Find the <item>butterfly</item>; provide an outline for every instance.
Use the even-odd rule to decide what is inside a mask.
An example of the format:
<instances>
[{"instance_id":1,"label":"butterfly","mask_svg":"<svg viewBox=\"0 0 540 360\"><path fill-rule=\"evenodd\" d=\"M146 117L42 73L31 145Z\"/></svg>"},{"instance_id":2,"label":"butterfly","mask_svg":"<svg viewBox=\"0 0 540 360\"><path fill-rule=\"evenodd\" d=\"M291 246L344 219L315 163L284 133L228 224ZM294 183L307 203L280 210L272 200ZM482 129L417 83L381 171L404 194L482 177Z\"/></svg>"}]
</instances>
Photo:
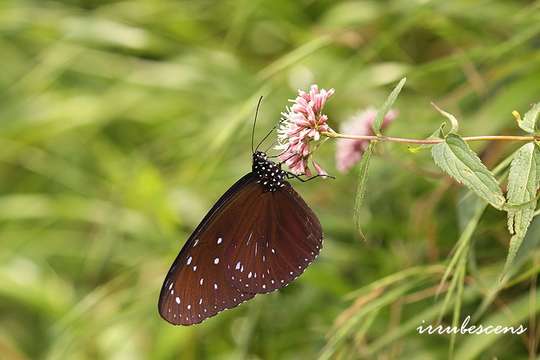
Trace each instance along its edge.
<instances>
[{"instance_id":1,"label":"butterfly","mask_svg":"<svg viewBox=\"0 0 540 360\"><path fill-rule=\"evenodd\" d=\"M231 186L206 215L188 239L173 263L162 285L158 305L158 310L162 318L173 325L190 325L199 323L226 309L233 308L259 294L272 292L286 286L302 274L318 255L322 247L323 235L321 224L318 218L287 180L297 176L281 169L281 163L274 163L266 153L253 148L253 138L252 134L252 170Z\"/></svg>"}]
</instances>

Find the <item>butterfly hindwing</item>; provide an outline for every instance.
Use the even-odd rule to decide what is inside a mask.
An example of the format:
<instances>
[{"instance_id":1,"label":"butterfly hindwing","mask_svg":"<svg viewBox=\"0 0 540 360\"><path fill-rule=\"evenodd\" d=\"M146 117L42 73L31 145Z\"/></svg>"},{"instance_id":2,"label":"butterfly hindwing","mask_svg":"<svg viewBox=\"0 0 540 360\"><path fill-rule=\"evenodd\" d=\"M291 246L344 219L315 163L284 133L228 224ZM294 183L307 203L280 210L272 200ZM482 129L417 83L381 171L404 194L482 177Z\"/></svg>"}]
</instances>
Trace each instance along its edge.
<instances>
[{"instance_id":1,"label":"butterfly hindwing","mask_svg":"<svg viewBox=\"0 0 540 360\"><path fill-rule=\"evenodd\" d=\"M315 258L318 254L322 246L322 229L318 218L291 186L288 182L276 192L265 192L260 197L260 206L256 207L257 213L252 213L248 231L244 231L244 237L236 241L233 246L227 248L226 257L231 264L227 268L230 278L234 280L234 285L243 292L258 293L270 292L285 286L298 277Z\"/></svg>"}]
</instances>

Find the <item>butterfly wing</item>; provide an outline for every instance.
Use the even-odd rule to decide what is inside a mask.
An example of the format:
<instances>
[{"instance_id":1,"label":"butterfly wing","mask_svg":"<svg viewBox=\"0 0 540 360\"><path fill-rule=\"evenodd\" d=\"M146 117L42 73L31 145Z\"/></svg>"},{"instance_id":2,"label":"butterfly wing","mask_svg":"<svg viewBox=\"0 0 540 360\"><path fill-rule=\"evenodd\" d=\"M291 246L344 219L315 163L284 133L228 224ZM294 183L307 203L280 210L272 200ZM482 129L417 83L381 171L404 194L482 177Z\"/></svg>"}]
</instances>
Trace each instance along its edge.
<instances>
[{"instance_id":1,"label":"butterfly wing","mask_svg":"<svg viewBox=\"0 0 540 360\"><path fill-rule=\"evenodd\" d=\"M173 324L189 325L198 323L212 316L225 309L232 308L256 295L244 292L232 285L226 274L225 268L228 263L225 257L226 249L233 245L236 240L244 237L243 231L248 228L246 222L250 223L251 216L263 191L253 175L249 173L232 186L217 202L205 217L187 241L172 265L166 277L161 290L158 306L160 315L167 321Z\"/></svg>"},{"instance_id":2,"label":"butterfly wing","mask_svg":"<svg viewBox=\"0 0 540 360\"><path fill-rule=\"evenodd\" d=\"M227 268L229 277L240 291L247 293L263 293L270 292L285 286L298 277L317 256L322 246L322 227L317 217L289 183L285 182L283 187L274 192L265 192L259 196L259 206L255 207L250 215L251 223L246 225L250 228L243 231L244 239L239 239L228 248L225 256L231 264Z\"/></svg>"},{"instance_id":3,"label":"butterfly wing","mask_svg":"<svg viewBox=\"0 0 540 360\"><path fill-rule=\"evenodd\" d=\"M322 245L322 228L317 217L287 181L276 191L265 191L251 173L242 178L221 197L192 234L173 263L162 286L158 307L162 318L173 324L189 325L198 323L225 309L232 308L260 293L269 292L285 286L299 276L318 254Z\"/></svg>"}]
</instances>

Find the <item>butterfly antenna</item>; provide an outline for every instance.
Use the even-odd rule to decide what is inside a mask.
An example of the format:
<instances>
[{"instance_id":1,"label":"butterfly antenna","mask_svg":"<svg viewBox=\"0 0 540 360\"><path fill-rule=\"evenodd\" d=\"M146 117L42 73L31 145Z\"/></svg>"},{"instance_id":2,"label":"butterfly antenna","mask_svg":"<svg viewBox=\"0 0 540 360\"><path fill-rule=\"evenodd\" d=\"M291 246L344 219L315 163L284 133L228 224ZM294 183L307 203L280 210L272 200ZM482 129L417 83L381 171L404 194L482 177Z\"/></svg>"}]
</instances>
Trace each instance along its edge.
<instances>
[{"instance_id":1,"label":"butterfly antenna","mask_svg":"<svg viewBox=\"0 0 540 360\"><path fill-rule=\"evenodd\" d=\"M272 133L276 128L278 126L274 126L263 138L258 144L255 150L259 150L258 149L262 144Z\"/></svg>"},{"instance_id":2,"label":"butterfly antenna","mask_svg":"<svg viewBox=\"0 0 540 360\"><path fill-rule=\"evenodd\" d=\"M251 148L253 154L254 152L254 137L256 124L259 110L260 105L262 101L263 97L261 96L259 99L257 104L255 116L252 129L251 144Z\"/></svg>"},{"instance_id":3,"label":"butterfly antenna","mask_svg":"<svg viewBox=\"0 0 540 360\"><path fill-rule=\"evenodd\" d=\"M285 154L290 148L291 146L289 145L286 149L282 151L278 154L276 155L268 156L268 158L278 158ZM279 162L282 163L284 162Z\"/></svg>"},{"instance_id":4,"label":"butterfly antenna","mask_svg":"<svg viewBox=\"0 0 540 360\"><path fill-rule=\"evenodd\" d=\"M277 144L277 141L273 141L265 150L265 153L269 153L268 152L275 144Z\"/></svg>"}]
</instances>

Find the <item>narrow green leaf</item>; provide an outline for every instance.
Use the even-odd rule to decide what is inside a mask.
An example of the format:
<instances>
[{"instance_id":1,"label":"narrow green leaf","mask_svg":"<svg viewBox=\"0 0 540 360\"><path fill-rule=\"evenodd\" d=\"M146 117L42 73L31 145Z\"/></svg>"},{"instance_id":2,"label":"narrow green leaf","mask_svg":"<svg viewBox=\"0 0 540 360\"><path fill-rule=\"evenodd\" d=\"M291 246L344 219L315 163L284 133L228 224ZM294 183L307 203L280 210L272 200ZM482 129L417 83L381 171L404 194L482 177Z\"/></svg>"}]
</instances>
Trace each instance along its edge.
<instances>
[{"instance_id":1,"label":"narrow green leaf","mask_svg":"<svg viewBox=\"0 0 540 360\"><path fill-rule=\"evenodd\" d=\"M464 286L466 271L466 264L467 256L463 256L460 261L457 271L456 278L457 285L452 322L452 326L456 328L459 326L459 322L461 317L461 313L463 298ZM452 333L449 348L449 359L454 359L454 354L455 346L457 335L456 333Z\"/></svg>"},{"instance_id":2,"label":"narrow green leaf","mask_svg":"<svg viewBox=\"0 0 540 360\"><path fill-rule=\"evenodd\" d=\"M503 336L507 339L510 337L516 337L527 330L527 324L525 323L529 317L534 315L540 311L540 301L535 301L531 302L531 299L538 299L540 296L540 290L536 290L536 292L531 294L526 293L510 303L505 304L505 311L495 311L494 314L483 320L481 324L470 324L476 326L482 325L483 329L494 329L497 327L513 327L517 333L512 334L511 332L501 331L493 331L480 335L470 334L463 337L463 341L457 350L455 355L455 359L463 360L476 359L481 358L492 346L498 342L504 342ZM479 331L477 326L476 331Z\"/></svg>"},{"instance_id":3,"label":"narrow green leaf","mask_svg":"<svg viewBox=\"0 0 540 360\"><path fill-rule=\"evenodd\" d=\"M502 276L504 276L511 265L522 243L528 228L533 218L537 202L536 194L540 180L540 151L535 143L531 142L524 145L517 151L510 167L508 182L508 188L507 197L508 203L517 204L526 204L525 206L511 207L507 207L508 217L508 226L509 232L513 235L510 241L508 254Z\"/></svg>"},{"instance_id":4,"label":"narrow green leaf","mask_svg":"<svg viewBox=\"0 0 540 360\"><path fill-rule=\"evenodd\" d=\"M525 131L530 133L534 133L536 129L536 124L540 110L540 103L536 103L524 116L523 120L517 114L517 118L518 126Z\"/></svg>"},{"instance_id":5,"label":"narrow green leaf","mask_svg":"<svg viewBox=\"0 0 540 360\"><path fill-rule=\"evenodd\" d=\"M426 305L426 307L408 319L403 321L399 326L393 327L379 337L375 339L370 343L366 344L364 351L366 358L377 358L375 354L385 349L388 349L391 344L395 343L410 333L416 332L416 337L418 334L418 328L420 324L429 324L436 321L438 314L440 314L442 306L441 302L434 302L430 305ZM462 302L466 304L471 302L477 298L479 293L469 287L464 289L463 299Z\"/></svg>"},{"instance_id":6,"label":"narrow green leaf","mask_svg":"<svg viewBox=\"0 0 540 360\"><path fill-rule=\"evenodd\" d=\"M361 229L360 211L362 206L365 195L369 166L373 149L373 143L370 143L361 160L359 166L358 184L355 198L354 211L354 220L356 228L362 239L366 239Z\"/></svg>"},{"instance_id":7,"label":"narrow green leaf","mask_svg":"<svg viewBox=\"0 0 540 360\"><path fill-rule=\"evenodd\" d=\"M447 306L453 301L454 295L454 291L459 288L459 279L455 274L460 270L460 266L466 266L465 260L467 259L469 252L472 237L486 208L486 203L482 202L477 204L461 234L457 242L451 258L441 279L437 292L437 296L449 277L453 275L446 293L440 315L439 322L441 321L442 317L446 312Z\"/></svg>"},{"instance_id":8,"label":"narrow green leaf","mask_svg":"<svg viewBox=\"0 0 540 360\"><path fill-rule=\"evenodd\" d=\"M473 191L480 197L485 200L497 209L501 209L505 203L505 199L497 181L489 170L485 166L478 157L458 135L450 134L446 137L446 141L432 146L432 155L436 164L444 171L457 181L463 184Z\"/></svg>"},{"instance_id":9,"label":"narrow green leaf","mask_svg":"<svg viewBox=\"0 0 540 360\"><path fill-rule=\"evenodd\" d=\"M385 307L394 302L402 297L421 283L422 283L422 279L411 279L411 280L386 291L382 294L371 301L368 302L353 315L332 334L326 345L322 350L318 358L320 360L331 359L341 343L343 343L352 333L358 333L358 326L367 321L366 316L374 311L378 312Z\"/></svg>"},{"instance_id":10,"label":"narrow green leaf","mask_svg":"<svg viewBox=\"0 0 540 360\"><path fill-rule=\"evenodd\" d=\"M378 111L377 115L374 121L372 126L373 130L376 135L381 135L381 132L380 132L383 121L384 118L394 103L402 89L407 79L403 77L390 94L383 105Z\"/></svg>"},{"instance_id":11,"label":"narrow green leaf","mask_svg":"<svg viewBox=\"0 0 540 360\"><path fill-rule=\"evenodd\" d=\"M498 282L494 282L486 292L485 290L482 302L473 315L473 320L478 319L482 316L497 297L498 293L503 289L523 281L526 279L530 278L531 274L529 271L536 272L535 267L530 268L528 271L518 273L519 268L534 255L534 249L540 244L540 218L536 217L531 223L527 232L511 262L500 276ZM511 281L507 281L511 278Z\"/></svg>"}]
</instances>

